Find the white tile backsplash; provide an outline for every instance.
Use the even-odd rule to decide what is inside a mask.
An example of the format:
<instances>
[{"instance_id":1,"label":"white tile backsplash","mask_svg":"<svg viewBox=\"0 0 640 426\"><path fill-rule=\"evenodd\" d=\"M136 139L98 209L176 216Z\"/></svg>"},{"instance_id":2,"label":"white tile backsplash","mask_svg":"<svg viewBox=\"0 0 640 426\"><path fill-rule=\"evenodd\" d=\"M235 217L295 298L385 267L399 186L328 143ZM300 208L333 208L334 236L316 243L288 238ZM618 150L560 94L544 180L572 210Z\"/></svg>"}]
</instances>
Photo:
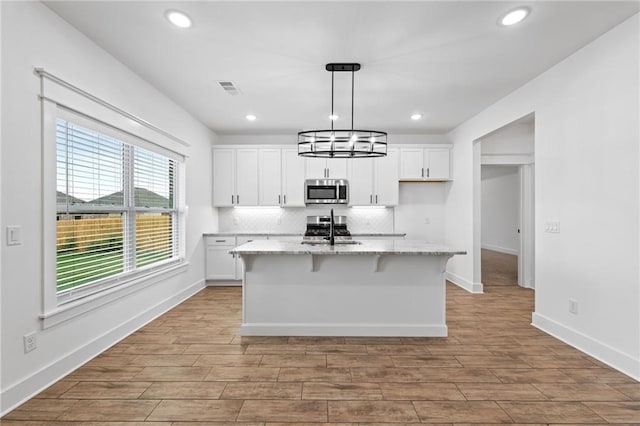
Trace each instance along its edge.
<instances>
[{"instance_id":1,"label":"white tile backsplash","mask_svg":"<svg viewBox=\"0 0 640 426\"><path fill-rule=\"evenodd\" d=\"M219 208L219 232L260 232L304 233L306 226L306 215L328 215L331 207L270 208L266 207L236 207L234 208ZM366 233L373 232L394 233L394 208L358 208L334 207L334 215L347 215L347 227L353 233Z\"/></svg>"}]
</instances>

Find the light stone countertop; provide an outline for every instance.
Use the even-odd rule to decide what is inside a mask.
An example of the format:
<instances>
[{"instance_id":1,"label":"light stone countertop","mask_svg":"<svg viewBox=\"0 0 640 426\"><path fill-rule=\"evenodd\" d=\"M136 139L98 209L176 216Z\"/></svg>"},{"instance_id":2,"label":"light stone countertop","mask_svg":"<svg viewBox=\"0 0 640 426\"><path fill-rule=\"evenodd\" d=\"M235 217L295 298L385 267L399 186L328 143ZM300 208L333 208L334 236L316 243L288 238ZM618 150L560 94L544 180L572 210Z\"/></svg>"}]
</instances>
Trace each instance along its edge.
<instances>
[{"instance_id":1,"label":"light stone countertop","mask_svg":"<svg viewBox=\"0 0 640 426\"><path fill-rule=\"evenodd\" d=\"M400 255L457 255L466 254L465 251L453 249L444 245L428 243L424 241L392 240L366 240L358 244L338 244L331 246L327 244L317 245L311 245L290 241L266 240L258 240L241 245L229 251L230 254L250 255L263 254L284 254L307 255L331 255L335 254L348 255L383 255L387 254Z\"/></svg>"},{"instance_id":2,"label":"light stone countertop","mask_svg":"<svg viewBox=\"0 0 640 426\"><path fill-rule=\"evenodd\" d=\"M203 236L271 236L299 236L303 237L304 233L297 233L275 232L213 232L211 233L204 233ZM374 237L378 236L383 237L405 237L407 233L395 233L373 232L367 233L352 233L352 237Z\"/></svg>"},{"instance_id":3,"label":"light stone countertop","mask_svg":"<svg viewBox=\"0 0 640 426\"><path fill-rule=\"evenodd\" d=\"M299 236L303 237L304 233L297 233L275 232L213 232L209 233L203 233L203 236L207 237L208 236Z\"/></svg>"}]
</instances>

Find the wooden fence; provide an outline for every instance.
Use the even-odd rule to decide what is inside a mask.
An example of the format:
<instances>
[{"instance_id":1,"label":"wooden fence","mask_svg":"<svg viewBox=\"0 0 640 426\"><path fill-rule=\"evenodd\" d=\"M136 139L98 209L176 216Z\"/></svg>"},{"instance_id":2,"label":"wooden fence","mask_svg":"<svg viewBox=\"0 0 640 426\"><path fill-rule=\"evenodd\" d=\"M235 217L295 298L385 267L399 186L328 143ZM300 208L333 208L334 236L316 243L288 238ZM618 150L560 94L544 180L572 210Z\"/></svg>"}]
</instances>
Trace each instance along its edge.
<instances>
[{"instance_id":1,"label":"wooden fence","mask_svg":"<svg viewBox=\"0 0 640 426\"><path fill-rule=\"evenodd\" d=\"M89 251L108 251L112 248L121 246L123 235L123 218L119 216L106 216L104 217L76 219L72 218L60 218L57 222L57 252L75 253ZM171 216L167 214L145 214L136 217L136 245L138 250L162 251L171 248Z\"/></svg>"}]
</instances>

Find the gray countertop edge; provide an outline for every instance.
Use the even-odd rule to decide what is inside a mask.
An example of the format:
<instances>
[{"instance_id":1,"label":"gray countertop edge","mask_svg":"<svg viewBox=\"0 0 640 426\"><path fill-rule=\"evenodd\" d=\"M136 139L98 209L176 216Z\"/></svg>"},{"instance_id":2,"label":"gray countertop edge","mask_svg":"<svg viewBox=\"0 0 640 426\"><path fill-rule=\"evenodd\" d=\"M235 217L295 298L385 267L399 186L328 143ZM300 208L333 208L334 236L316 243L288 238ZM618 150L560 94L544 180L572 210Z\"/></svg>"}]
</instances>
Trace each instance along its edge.
<instances>
[{"instance_id":1,"label":"gray countertop edge","mask_svg":"<svg viewBox=\"0 0 640 426\"><path fill-rule=\"evenodd\" d=\"M228 254L249 255L284 255L288 254L295 255L427 255L440 256L467 255L466 251L437 251L433 250L419 251L408 251L396 250L392 251L388 250L363 250L357 251L351 250L337 249L333 250L324 248L321 250L315 251L307 250L309 251L300 250L302 251L286 250L279 251L257 250L230 250Z\"/></svg>"},{"instance_id":2,"label":"gray countertop edge","mask_svg":"<svg viewBox=\"0 0 640 426\"><path fill-rule=\"evenodd\" d=\"M412 241L400 240L390 241L378 240L364 241L360 244L339 244L334 246L324 245L303 245L298 242L292 242L273 240L257 240L232 249L227 252L231 254L246 255L359 255L435 255L440 256L465 255L466 251L454 249L445 245L428 243L424 241Z\"/></svg>"}]
</instances>

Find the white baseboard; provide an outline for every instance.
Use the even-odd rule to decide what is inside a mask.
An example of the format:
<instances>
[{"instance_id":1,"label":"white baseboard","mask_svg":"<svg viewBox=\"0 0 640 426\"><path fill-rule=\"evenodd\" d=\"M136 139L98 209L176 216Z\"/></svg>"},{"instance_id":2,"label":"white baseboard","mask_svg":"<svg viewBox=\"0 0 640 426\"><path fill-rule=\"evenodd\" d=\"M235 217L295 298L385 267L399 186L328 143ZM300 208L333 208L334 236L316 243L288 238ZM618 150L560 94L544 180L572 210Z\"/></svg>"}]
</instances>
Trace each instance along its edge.
<instances>
[{"instance_id":1,"label":"white baseboard","mask_svg":"<svg viewBox=\"0 0 640 426\"><path fill-rule=\"evenodd\" d=\"M380 324L297 324L286 323L282 324L242 324L238 331L241 336L386 336L419 337L446 337L448 332L447 326L442 324L400 324L396 325Z\"/></svg>"},{"instance_id":2,"label":"white baseboard","mask_svg":"<svg viewBox=\"0 0 640 426\"><path fill-rule=\"evenodd\" d=\"M219 286L242 286L242 280L207 280L205 284L208 286L214 287Z\"/></svg>"},{"instance_id":3,"label":"white baseboard","mask_svg":"<svg viewBox=\"0 0 640 426\"><path fill-rule=\"evenodd\" d=\"M482 244L480 248L507 254L518 256L519 254L519 250L498 246L487 244Z\"/></svg>"},{"instance_id":4,"label":"white baseboard","mask_svg":"<svg viewBox=\"0 0 640 426\"><path fill-rule=\"evenodd\" d=\"M640 381L640 360L622 352L604 343L566 326L541 314L534 312L532 315L532 325L537 328L591 356L638 381Z\"/></svg>"},{"instance_id":5,"label":"white baseboard","mask_svg":"<svg viewBox=\"0 0 640 426\"><path fill-rule=\"evenodd\" d=\"M18 406L61 379L76 369L129 335L182 302L200 291L204 288L204 280L200 280L185 289L149 308L135 317L97 337L74 351L57 359L20 382L2 390L0 397L1 404L0 409L0 416L3 416Z\"/></svg>"},{"instance_id":6,"label":"white baseboard","mask_svg":"<svg viewBox=\"0 0 640 426\"><path fill-rule=\"evenodd\" d=\"M471 293L483 293L483 283L473 283L457 275L447 271L445 275L447 280L460 287Z\"/></svg>"}]
</instances>

